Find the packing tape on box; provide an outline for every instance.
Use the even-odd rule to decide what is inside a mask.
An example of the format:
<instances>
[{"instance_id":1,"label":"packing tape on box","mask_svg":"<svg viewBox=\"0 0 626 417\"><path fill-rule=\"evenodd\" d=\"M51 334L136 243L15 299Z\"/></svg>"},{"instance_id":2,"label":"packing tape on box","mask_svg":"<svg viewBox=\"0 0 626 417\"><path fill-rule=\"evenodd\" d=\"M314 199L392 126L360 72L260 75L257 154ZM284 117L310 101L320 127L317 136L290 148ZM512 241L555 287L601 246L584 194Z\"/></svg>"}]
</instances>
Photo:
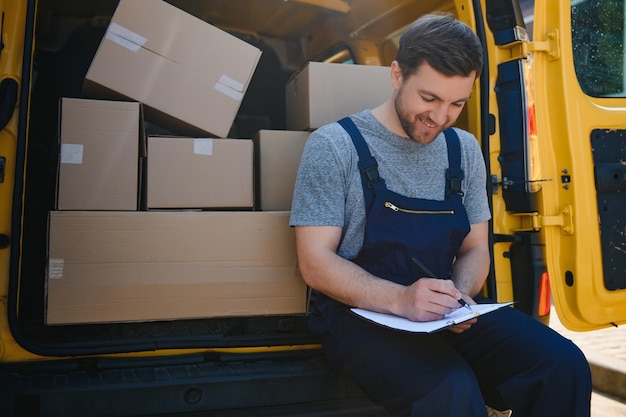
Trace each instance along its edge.
<instances>
[{"instance_id":1,"label":"packing tape on box","mask_svg":"<svg viewBox=\"0 0 626 417\"><path fill-rule=\"evenodd\" d=\"M218 91L238 101L241 101L244 95L244 85L241 83L225 75L222 75L214 87Z\"/></svg>"},{"instance_id":2,"label":"packing tape on box","mask_svg":"<svg viewBox=\"0 0 626 417\"><path fill-rule=\"evenodd\" d=\"M147 39L136 33L116 23L112 22L108 27L105 36L107 39L136 53L145 43Z\"/></svg>"}]
</instances>

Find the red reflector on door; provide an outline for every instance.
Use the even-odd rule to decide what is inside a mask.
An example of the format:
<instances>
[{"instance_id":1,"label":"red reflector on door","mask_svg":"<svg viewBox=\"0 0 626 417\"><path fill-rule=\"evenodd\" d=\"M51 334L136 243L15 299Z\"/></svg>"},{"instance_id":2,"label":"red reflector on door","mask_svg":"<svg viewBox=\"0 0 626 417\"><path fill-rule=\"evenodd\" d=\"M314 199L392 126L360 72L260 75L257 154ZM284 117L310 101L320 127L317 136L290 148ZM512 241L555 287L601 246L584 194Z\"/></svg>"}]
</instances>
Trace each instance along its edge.
<instances>
[{"instance_id":1,"label":"red reflector on door","mask_svg":"<svg viewBox=\"0 0 626 417\"><path fill-rule=\"evenodd\" d=\"M544 272L541 277L539 291L538 315L541 317L546 315L550 313L551 307L551 292L550 287L549 276L547 272Z\"/></svg>"}]
</instances>

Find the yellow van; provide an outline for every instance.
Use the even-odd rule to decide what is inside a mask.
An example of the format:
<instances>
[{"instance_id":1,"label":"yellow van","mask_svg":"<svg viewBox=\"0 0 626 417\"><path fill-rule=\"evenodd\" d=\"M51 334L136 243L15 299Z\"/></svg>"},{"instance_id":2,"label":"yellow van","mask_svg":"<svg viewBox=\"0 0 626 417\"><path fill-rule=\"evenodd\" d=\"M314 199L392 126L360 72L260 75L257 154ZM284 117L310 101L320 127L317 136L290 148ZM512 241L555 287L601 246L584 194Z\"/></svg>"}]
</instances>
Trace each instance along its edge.
<instances>
[{"instance_id":1,"label":"yellow van","mask_svg":"<svg viewBox=\"0 0 626 417\"><path fill-rule=\"evenodd\" d=\"M291 234L283 211L261 206L254 194L244 203L223 203L232 186L215 194L223 204L211 210L192 204L175 210L156 203L151 210L141 190L151 165L142 166L142 155L158 147L156 137L186 136L195 153L217 152L220 144L250 142L246 161L226 164L235 174L216 175L220 183L231 181L246 166L249 187L259 183L258 132L306 132L315 128L311 122L297 130L289 121L288 88L317 63L356 68L388 66L393 59L401 31L419 16L432 12L450 13L472 26L483 42L486 64L457 125L474 133L481 145L489 174L487 188L493 215L491 223L492 267L483 293L499 301L515 301L514 307L547 323L553 301L560 318L569 329L583 331L626 324L626 0L167 0L1 0L0 41L0 416L167 416L184 415L239 416L385 416L348 379L327 367L317 341L307 330L306 288L297 280ZM131 209L61 209L62 163L82 164L81 148L63 140L64 111L74 102L76 125L82 124L89 99L133 105L132 134L139 139L133 180L119 180L117 186L131 185ZM147 81L149 97L136 97L119 88L111 98L97 88L93 67L109 41L126 50L139 50L152 41L142 30L155 34L163 48L150 50L162 61L143 68L141 77L133 80L130 53L112 58L100 76L112 76L129 90ZM249 282L264 279L245 297L267 298L263 308L240 307L231 297L242 288L226 281L241 271ZM191 254L211 253L221 286L211 286L208 275L195 275ZM153 79L182 63L182 49L190 61L206 66L172 73L176 83ZM127 260L110 267L103 246L122 258L144 247L140 267ZM72 264L57 254L57 229L66 232L67 255L85 254ZM215 89L237 102L235 106L199 104ZM155 296L136 301L147 293L130 282L150 283L169 274ZM168 150L159 172L173 175L184 171ZM233 71L249 71L239 78L225 73L210 81L208 73L228 61ZM80 136L85 141L124 124L110 121ZM275 293L283 290L300 295L296 308L281 310L286 301ZM114 18L122 6L139 8L122 21ZM193 283L203 285L209 299L195 298ZM206 308L202 317L175 313L198 307ZM292 288L272 279L286 270ZM200 125L218 113L219 129ZM71 273L83 284L62 287ZM162 22L153 17L162 5L168 16ZM189 218L209 218L200 230ZM109 157L116 163L129 153L124 151ZM62 318L53 319L54 308L65 308ZM203 35L184 37L180 34L196 29ZM75 194L84 176L68 188ZM96 149L109 153L112 141ZM200 36L219 38L213 46ZM184 118L200 110L198 121ZM297 150L283 158L297 161ZM247 258L233 259L233 249ZM266 270L268 256L277 261ZM156 95L164 107L151 104ZM359 90L375 90L365 82ZM236 140L218 144L213 138ZM529 34L524 18L533 23ZM102 170L93 178L105 180ZM136 21L140 29L128 29Z\"/></svg>"}]
</instances>

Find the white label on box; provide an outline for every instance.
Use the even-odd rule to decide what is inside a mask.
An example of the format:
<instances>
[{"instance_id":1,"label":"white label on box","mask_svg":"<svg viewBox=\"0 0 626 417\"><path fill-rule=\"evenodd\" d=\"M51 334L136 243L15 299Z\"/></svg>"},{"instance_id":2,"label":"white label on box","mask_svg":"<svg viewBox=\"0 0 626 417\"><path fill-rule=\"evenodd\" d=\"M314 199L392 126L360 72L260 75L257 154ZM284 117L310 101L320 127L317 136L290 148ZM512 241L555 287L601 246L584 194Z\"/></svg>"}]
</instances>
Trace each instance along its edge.
<instances>
[{"instance_id":1,"label":"white label on box","mask_svg":"<svg viewBox=\"0 0 626 417\"><path fill-rule=\"evenodd\" d=\"M194 141L194 154L201 155L206 155L211 156L213 153L213 139L209 138L195 138Z\"/></svg>"},{"instance_id":2,"label":"white label on box","mask_svg":"<svg viewBox=\"0 0 626 417\"><path fill-rule=\"evenodd\" d=\"M83 158L83 144L61 144L61 164L82 164Z\"/></svg>"},{"instance_id":3,"label":"white label on box","mask_svg":"<svg viewBox=\"0 0 626 417\"><path fill-rule=\"evenodd\" d=\"M244 95L244 85L241 83L225 75L222 75L216 84L214 88L224 94L238 101L241 101Z\"/></svg>"},{"instance_id":4,"label":"white label on box","mask_svg":"<svg viewBox=\"0 0 626 417\"><path fill-rule=\"evenodd\" d=\"M137 52L145 43L147 39L136 33L116 23L112 22L107 29L105 37L113 42L118 44L132 51L133 52Z\"/></svg>"},{"instance_id":5,"label":"white label on box","mask_svg":"<svg viewBox=\"0 0 626 417\"><path fill-rule=\"evenodd\" d=\"M61 279L63 276L64 259L54 259L50 258L48 264L48 275L49 279Z\"/></svg>"}]
</instances>

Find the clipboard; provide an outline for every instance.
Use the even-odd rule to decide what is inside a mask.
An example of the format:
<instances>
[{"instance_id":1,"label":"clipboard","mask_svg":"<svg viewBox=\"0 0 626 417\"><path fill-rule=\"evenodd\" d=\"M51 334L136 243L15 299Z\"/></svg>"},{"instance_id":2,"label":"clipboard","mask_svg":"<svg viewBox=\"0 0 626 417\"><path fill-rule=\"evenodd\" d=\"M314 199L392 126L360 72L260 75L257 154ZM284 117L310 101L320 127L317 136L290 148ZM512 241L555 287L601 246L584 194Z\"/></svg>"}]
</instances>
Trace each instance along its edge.
<instances>
[{"instance_id":1,"label":"clipboard","mask_svg":"<svg viewBox=\"0 0 626 417\"><path fill-rule=\"evenodd\" d=\"M351 308L351 311L364 319L392 329L417 333L430 333L435 332L489 313L511 305L515 302L505 302L507 303L483 304L470 305L474 312L469 312L464 308L460 308L442 318L444 319L422 322L412 321L403 317L356 308Z\"/></svg>"}]
</instances>

